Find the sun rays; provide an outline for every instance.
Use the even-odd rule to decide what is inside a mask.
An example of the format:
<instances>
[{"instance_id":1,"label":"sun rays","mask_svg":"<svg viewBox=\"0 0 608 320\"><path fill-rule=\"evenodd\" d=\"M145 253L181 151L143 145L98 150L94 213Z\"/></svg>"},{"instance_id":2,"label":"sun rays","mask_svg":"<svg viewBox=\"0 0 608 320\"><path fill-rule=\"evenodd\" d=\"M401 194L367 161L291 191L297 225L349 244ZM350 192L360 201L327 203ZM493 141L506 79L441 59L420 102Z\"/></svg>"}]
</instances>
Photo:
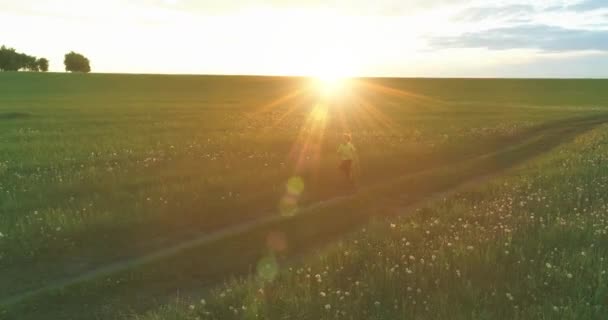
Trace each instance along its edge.
<instances>
[{"instance_id":1,"label":"sun rays","mask_svg":"<svg viewBox=\"0 0 608 320\"><path fill-rule=\"evenodd\" d=\"M288 157L292 172L286 185L286 190L278 205L280 213L284 215L296 215L302 195L303 186L309 182L307 179L318 179L321 169L328 164L324 160L331 159L333 147L331 143L336 143L341 135L346 132L352 133L355 140L380 135L398 135L401 128L388 111L392 108L402 108L412 110L416 108L442 105L443 101L421 94L387 85L375 80L350 78L333 75L326 75L302 80L300 84L284 92L276 98L256 108L256 112L264 113L269 112L275 113L269 130L278 126L298 128ZM293 186L295 182L301 187L295 193Z\"/></svg>"},{"instance_id":2,"label":"sun rays","mask_svg":"<svg viewBox=\"0 0 608 320\"><path fill-rule=\"evenodd\" d=\"M278 113L271 127L281 124L289 117L302 112L306 113L305 120L298 127L298 134L292 148L291 157L294 162L294 173L309 170L315 170L321 158L325 141L346 132L353 132L356 140L357 133L382 132L389 134L397 134L400 126L385 111L387 106L402 108L442 105L443 101L417 93L386 85L374 80L342 77L338 75L329 74L316 77L303 81L299 87L258 108L257 112L275 111Z\"/></svg>"},{"instance_id":3,"label":"sun rays","mask_svg":"<svg viewBox=\"0 0 608 320\"><path fill-rule=\"evenodd\" d=\"M322 75L314 78L314 85L320 96L327 98L334 98L343 94L345 90L349 87L350 83L350 79L339 75L327 74L329 75Z\"/></svg>"}]
</instances>

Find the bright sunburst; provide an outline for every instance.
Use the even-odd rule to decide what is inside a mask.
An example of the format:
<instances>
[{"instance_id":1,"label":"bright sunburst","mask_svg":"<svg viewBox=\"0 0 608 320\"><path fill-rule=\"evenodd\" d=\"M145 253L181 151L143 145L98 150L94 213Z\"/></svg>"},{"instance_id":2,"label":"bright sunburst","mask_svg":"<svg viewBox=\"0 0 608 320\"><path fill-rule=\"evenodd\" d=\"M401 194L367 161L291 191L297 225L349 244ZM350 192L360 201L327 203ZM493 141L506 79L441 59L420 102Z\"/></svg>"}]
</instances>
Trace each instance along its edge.
<instances>
[{"instance_id":1,"label":"bright sunburst","mask_svg":"<svg viewBox=\"0 0 608 320\"><path fill-rule=\"evenodd\" d=\"M344 90L348 85L350 81L349 77L338 75L332 74L334 75L322 75L314 77L314 80L316 88L319 93L324 96L336 96L342 94Z\"/></svg>"}]
</instances>

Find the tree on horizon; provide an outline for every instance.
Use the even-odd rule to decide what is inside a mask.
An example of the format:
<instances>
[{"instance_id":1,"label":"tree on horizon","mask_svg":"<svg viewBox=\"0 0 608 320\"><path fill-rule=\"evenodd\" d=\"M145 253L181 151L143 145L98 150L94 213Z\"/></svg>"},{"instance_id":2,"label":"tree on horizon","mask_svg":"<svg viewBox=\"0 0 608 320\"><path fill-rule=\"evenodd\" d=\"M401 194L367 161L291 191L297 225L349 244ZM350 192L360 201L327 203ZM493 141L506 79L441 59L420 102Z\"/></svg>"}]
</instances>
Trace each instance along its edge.
<instances>
[{"instance_id":1,"label":"tree on horizon","mask_svg":"<svg viewBox=\"0 0 608 320\"><path fill-rule=\"evenodd\" d=\"M39 58L37 61L37 66L38 64L39 71L46 72L47 72L49 67L49 63L48 59L44 58Z\"/></svg>"},{"instance_id":2,"label":"tree on horizon","mask_svg":"<svg viewBox=\"0 0 608 320\"><path fill-rule=\"evenodd\" d=\"M91 71L90 62L88 58L81 54L71 51L65 55L64 63L65 65L65 70L68 72L78 72L87 73Z\"/></svg>"}]
</instances>

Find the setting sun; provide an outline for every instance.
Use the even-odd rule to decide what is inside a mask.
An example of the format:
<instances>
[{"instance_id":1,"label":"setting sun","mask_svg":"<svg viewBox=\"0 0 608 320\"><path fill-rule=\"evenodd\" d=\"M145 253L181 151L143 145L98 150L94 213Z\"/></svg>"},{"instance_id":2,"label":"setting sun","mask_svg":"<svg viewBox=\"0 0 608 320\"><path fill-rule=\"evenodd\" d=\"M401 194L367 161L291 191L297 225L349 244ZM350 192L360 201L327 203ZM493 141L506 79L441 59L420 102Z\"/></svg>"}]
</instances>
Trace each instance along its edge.
<instances>
[{"instance_id":1,"label":"setting sun","mask_svg":"<svg viewBox=\"0 0 608 320\"><path fill-rule=\"evenodd\" d=\"M327 74L313 77L313 83L316 90L323 96L327 97L331 96L335 96L343 94L344 90L348 87L351 81L350 77L338 75Z\"/></svg>"}]
</instances>

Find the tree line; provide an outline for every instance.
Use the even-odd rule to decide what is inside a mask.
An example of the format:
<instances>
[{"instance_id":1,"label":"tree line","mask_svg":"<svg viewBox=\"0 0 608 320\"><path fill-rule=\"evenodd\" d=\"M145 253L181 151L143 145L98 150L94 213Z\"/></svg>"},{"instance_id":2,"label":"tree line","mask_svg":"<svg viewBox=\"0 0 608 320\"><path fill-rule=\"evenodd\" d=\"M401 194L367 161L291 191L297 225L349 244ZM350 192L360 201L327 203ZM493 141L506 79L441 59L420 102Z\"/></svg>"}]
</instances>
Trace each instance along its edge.
<instances>
[{"instance_id":1,"label":"tree line","mask_svg":"<svg viewBox=\"0 0 608 320\"><path fill-rule=\"evenodd\" d=\"M0 49L0 71L18 71L22 70L31 71L41 71L45 72L49 70L48 69L49 61L45 58L39 58L22 53L18 52L13 48L8 48L3 45Z\"/></svg>"},{"instance_id":2,"label":"tree line","mask_svg":"<svg viewBox=\"0 0 608 320\"><path fill-rule=\"evenodd\" d=\"M47 72L49 67L49 60L45 58L39 58L18 52L13 48L9 48L4 45L0 47L0 71L20 71L43 72ZM84 55L71 51L65 55L64 60L65 70L69 72L82 72L87 73L91 71L90 62Z\"/></svg>"}]
</instances>

